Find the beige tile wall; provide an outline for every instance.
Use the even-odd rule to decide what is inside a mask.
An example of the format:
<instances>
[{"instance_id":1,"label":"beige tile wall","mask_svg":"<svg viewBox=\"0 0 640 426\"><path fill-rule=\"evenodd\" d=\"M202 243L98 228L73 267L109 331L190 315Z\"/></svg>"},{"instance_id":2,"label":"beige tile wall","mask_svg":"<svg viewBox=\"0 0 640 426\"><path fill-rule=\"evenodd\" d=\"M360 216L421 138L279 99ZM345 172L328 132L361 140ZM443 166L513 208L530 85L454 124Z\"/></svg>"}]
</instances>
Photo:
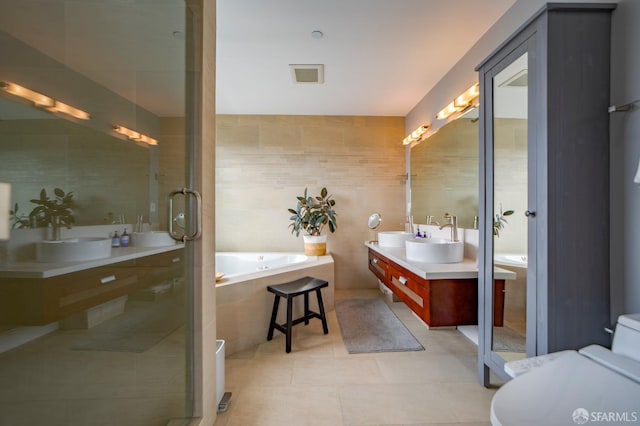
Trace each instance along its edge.
<instances>
[{"instance_id":1,"label":"beige tile wall","mask_svg":"<svg viewBox=\"0 0 640 426\"><path fill-rule=\"evenodd\" d=\"M257 116L218 115L217 120L216 161L216 247L218 251L303 251L302 239L291 236L287 208L296 206L296 195L301 195L306 186L315 195L324 185L334 195L338 217L338 231L329 235L328 248L334 258L336 288L377 287L377 282L367 268L367 252L362 242L373 238L374 233L367 228L367 218L375 210L383 215L382 231L402 229L404 221L405 185L405 150L401 143L404 136L404 117L326 116Z\"/></svg>"}]
</instances>

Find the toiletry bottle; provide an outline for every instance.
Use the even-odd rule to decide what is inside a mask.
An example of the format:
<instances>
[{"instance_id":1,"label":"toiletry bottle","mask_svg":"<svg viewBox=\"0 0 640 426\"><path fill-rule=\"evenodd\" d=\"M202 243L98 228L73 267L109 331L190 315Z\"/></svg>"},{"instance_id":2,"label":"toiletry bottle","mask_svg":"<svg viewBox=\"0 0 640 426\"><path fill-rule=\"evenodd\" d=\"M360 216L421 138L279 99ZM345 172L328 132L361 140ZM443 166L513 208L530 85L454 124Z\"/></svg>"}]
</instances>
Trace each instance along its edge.
<instances>
[{"instance_id":1,"label":"toiletry bottle","mask_svg":"<svg viewBox=\"0 0 640 426\"><path fill-rule=\"evenodd\" d=\"M128 247L129 245L129 240L130 238L126 228L125 228L122 235L120 237L120 246L123 247Z\"/></svg>"},{"instance_id":2,"label":"toiletry bottle","mask_svg":"<svg viewBox=\"0 0 640 426\"><path fill-rule=\"evenodd\" d=\"M111 242L112 247L120 247L120 238L117 231L115 231L113 236L112 239L112 244Z\"/></svg>"},{"instance_id":3,"label":"toiletry bottle","mask_svg":"<svg viewBox=\"0 0 640 426\"><path fill-rule=\"evenodd\" d=\"M417 227L417 232L415 236L415 238L423 238L423 236L420 231L419 224Z\"/></svg>"}]
</instances>

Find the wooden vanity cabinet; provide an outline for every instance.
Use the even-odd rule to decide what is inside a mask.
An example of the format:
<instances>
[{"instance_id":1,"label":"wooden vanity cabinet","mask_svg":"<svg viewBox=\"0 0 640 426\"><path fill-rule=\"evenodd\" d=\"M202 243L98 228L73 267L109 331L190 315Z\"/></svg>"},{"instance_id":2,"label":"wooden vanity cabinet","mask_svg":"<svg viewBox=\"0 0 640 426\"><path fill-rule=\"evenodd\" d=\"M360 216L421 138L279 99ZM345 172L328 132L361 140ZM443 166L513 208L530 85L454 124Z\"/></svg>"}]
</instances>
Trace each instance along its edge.
<instances>
[{"instance_id":1,"label":"wooden vanity cabinet","mask_svg":"<svg viewBox=\"0 0 640 426\"><path fill-rule=\"evenodd\" d=\"M462 279L440 279L430 280L421 277L369 248L369 268L380 281L396 295L417 315L431 327L450 326L478 324L478 278ZM496 326L501 326L503 322L504 291L504 280L496 280L496 316L494 320Z\"/></svg>"},{"instance_id":2,"label":"wooden vanity cabinet","mask_svg":"<svg viewBox=\"0 0 640 426\"><path fill-rule=\"evenodd\" d=\"M148 256L47 278L0 278L0 324L19 325L45 325L68 317L117 298L182 275L183 255L182 250L174 250L169 252Z\"/></svg>"}]
</instances>

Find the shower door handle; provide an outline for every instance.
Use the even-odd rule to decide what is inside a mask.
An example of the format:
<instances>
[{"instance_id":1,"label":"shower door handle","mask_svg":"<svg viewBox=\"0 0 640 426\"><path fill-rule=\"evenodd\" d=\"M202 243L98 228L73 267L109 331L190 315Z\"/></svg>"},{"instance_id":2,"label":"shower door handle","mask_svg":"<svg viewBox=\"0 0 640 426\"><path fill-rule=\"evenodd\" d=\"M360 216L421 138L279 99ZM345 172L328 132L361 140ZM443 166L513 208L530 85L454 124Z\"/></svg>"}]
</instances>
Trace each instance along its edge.
<instances>
[{"instance_id":1,"label":"shower door handle","mask_svg":"<svg viewBox=\"0 0 640 426\"><path fill-rule=\"evenodd\" d=\"M183 242L196 240L201 236L202 230L202 198L198 191L187 188L181 188L181 189L173 191L169 194L168 201L168 224L169 234L174 240ZM174 233L173 226L173 200L176 194L181 194L187 196L192 196L195 201L195 209L196 219L194 225L194 230L192 234L179 236Z\"/></svg>"}]
</instances>

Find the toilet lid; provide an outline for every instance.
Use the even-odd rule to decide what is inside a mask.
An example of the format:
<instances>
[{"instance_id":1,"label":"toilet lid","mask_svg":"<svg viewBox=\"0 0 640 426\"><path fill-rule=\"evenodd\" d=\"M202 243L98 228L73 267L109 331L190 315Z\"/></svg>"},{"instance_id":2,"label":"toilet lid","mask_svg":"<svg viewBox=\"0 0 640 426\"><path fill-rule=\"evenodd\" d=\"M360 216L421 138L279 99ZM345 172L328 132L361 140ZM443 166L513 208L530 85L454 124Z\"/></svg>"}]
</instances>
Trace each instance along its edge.
<instances>
[{"instance_id":1,"label":"toilet lid","mask_svg":"<svg viewBox=\"0 0 640 426\"><path fill-rule=\"evenodd\" d=\"M492 400L491 407L491 420L493 425L517 426L560 425L574 425L589 422L601 421L612 412L616 416L622 416L630 421L640 418L640 385L621 375L575 352L571 352L552 362L508 382L497 391Z\"/></svg>"}]
</instances>

